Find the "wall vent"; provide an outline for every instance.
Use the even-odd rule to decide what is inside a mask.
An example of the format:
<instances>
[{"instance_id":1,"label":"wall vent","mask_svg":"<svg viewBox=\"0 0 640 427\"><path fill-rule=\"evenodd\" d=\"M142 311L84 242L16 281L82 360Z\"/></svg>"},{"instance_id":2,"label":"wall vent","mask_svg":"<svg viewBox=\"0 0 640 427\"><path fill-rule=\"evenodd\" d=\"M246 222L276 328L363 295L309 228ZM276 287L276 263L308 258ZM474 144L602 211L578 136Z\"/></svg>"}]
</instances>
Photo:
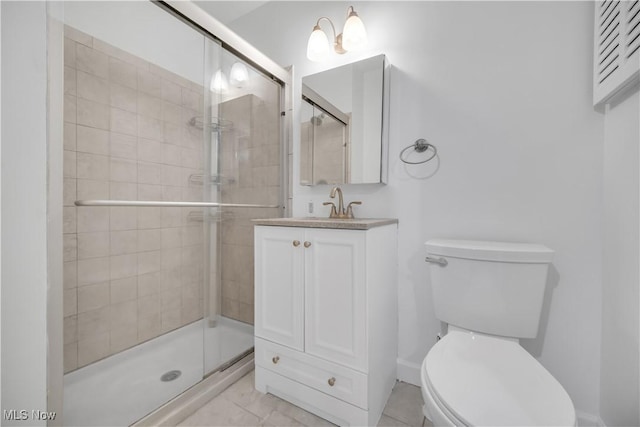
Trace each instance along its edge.
<instances>
[{"instance_id":1,"label":"wall vent","mask_svg":"<svg viewBox=\"0 0 640 427\"><path fill-rule=\"evenodd\" d=\"M607 0L595 2L594 63L594 106L601 107L605 104L611 102L616 96L633 87L640 81L640 0L628 1L616 1Z\"/></svg>"}]
</instances>

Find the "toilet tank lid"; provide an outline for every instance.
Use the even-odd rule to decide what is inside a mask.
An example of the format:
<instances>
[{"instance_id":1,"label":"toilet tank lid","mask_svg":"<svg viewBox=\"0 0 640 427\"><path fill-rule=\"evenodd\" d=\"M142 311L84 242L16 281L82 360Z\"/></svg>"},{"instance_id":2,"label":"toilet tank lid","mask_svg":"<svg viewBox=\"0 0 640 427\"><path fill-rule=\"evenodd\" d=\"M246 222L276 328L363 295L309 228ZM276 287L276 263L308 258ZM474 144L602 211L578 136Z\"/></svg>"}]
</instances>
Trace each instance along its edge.
<instances>
[{"instance_id":1,"label":"toilet tank lid","mask_svg":"<svg viewBox=\"0 0 640 427\"><path fill-rule=\"evenodd\" d=\"M467 259L507 262L530 263L549 263L553 260L554 251L547 247L540 244L484 241L443 239L430 239L425 244L428 253L432 255L446 256Z\"/></svg>"}]
</instances>

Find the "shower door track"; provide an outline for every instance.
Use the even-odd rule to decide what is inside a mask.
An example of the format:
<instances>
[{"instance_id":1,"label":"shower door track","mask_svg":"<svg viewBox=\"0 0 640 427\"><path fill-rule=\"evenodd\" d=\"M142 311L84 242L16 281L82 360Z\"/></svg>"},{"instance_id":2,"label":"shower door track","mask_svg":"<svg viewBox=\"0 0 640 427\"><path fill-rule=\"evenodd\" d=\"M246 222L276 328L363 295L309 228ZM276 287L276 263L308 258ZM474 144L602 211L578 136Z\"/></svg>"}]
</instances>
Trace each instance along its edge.
<instances>
[{"instance_id":1,"label":"shower door track","mask_svg":"<svg viewBox=\"0 0 640 427\"><path fill-rule=\"evenodd\" d=\"M75 200L75 206L95 206L140 207L218 207L241 208L279 208L281 205L251 204L239 204L229 203L207 202L188 202L166 201L150 201L128 200Z\"/></svg>"}]
</instances>

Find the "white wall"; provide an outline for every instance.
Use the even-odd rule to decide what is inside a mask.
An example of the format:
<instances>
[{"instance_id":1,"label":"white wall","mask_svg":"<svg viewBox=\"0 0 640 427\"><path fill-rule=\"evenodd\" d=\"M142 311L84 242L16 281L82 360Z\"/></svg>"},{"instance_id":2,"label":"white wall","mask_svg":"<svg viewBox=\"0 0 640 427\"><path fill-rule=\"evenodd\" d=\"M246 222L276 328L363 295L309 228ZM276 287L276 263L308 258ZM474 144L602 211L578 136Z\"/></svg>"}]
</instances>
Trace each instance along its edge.
<instances>
[{"instance_id":1,"label":"white wall","mask_svg":"<svg viewBox=\"0 0 640 427\"><path fill-rule=\"evenodd\" d=\"M640 96L638 91L618 105L612 106L605 113L604 164L604 240L602 334L601 389L601 417L607 426L623 426L640 425L639 402L639 332L640 230L639 220L640 216L639 196L640 188L639 160L640 126Z\"/></svg>"},{"instance_id":2,"label":"white wall","mask_svg":"<svg viewBox=\"0 0 640 427\"><path fill-rule=\"evenodd\" d=\"M418 383L417 368L441 328L434 315L423 243L431 237L442 237L540 242L556 250L538 339L524 342L524 346L565 386L578 410L598 414L600 365L602 157L603 117L592 110L591 91L593 3L589 2L363 2L353 4L366 25L370 43L367 52L336 57L323 64L312 63L305 58L307 39L318 16L327 16L342 27L349 2L271 2L229 25L232 29L277 62L295 67L294 93L300 94L300 77L379 53L386 53L392 65L389 185L343 186L347 200L362 200L364 205L355 209L357 217L399 217L399 377ZM422 136L439 147L439 162L407 168L397 160L400 150ZM328 199L329 186L305 187L294 185L294 215L306 215L307 201L314 200L317 215L329 215L319 203ZM300 103L296 96L294 120L294 179L297 183L299 129L296 116Z\"/></svg>"},{"instance_id":3,"label":"white wall","mask_svg":"<svg viewBox=\"0 0 640 427\"><path fill-rule=\"evenodd\" d=\"M1 262L2 286L2 385L2 409L47 410L47 249L46 245L47 219L47 132L46 124L47 68L46 2L2 2L2 102L2 154L1 158L2 206L2 231L1 242L3 249ZM3 425L45 425L43 421L3 421Z\"/></svg>"}]
</instances>

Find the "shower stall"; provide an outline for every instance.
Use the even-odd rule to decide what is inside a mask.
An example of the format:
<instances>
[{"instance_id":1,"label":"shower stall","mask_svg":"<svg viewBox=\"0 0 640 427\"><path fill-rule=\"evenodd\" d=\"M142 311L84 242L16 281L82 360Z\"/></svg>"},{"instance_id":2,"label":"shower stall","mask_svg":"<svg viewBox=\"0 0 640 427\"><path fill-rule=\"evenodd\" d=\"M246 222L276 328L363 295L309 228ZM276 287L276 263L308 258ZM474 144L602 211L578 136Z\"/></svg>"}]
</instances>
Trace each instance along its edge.
<instances>
[{"instance_id":1,"label":"shower stall","mask_svg":"<svg viewBox=\"0 0 640 427\"><path fill-rule=\"evenodd\" d=\"M65 2L63 6L64 72L59 74L64 80L63 197L64 425L130 425L196 384L251 352L253 343L253 218L286 216L287 192L285 125L286 72L246 46L244 42L219 25L223 34L212 34L207 17L191 6L168 2L91 2Z\"/></svg>"}]
</instances>

